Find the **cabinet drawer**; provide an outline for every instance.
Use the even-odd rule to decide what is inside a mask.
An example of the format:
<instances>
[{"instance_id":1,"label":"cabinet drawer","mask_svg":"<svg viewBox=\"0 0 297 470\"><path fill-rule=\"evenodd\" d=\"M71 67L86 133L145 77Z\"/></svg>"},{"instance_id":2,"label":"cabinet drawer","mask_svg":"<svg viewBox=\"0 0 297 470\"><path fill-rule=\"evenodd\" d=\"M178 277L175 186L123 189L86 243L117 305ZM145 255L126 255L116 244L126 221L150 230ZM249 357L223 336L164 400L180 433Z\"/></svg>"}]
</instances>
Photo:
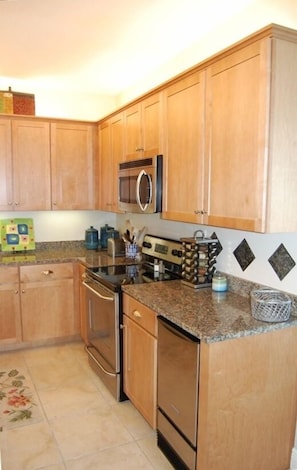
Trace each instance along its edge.
<instances>
[{"instance_id":1,"label":"cabinet drawer","mask_svg":"<svg viewBox=\"0 0 297 470\"><path fill-rule=\"evenodd\" d=\"M0 284L18 283L18 269L17 267L1 266L0 269Z\"/></svg>"},{"instance_id":2,"label":"cabinet drawer","mask_svg":"<svg viewBox=\"0 0 297 470\"><path fill-rule=\"evenodd\" d=\"M48 264L43 264L27 266L22 266L20 269L20 276L21 282L31 282L61 279L72 278L73 276L73 263L50 263Z\"/></svg>"},{"instance_id":3,"label":"cabinet drawer","mask_svg":"<svg viewBox=\"0 0 297 470\"><path fill-rule=\"evenodd\" d=\"M157 315L154 311L147 307L143 304L124 293L123 298L123 312L130 318L150 333L155 336L157 336Z\"/></svg>"}]
</instances>

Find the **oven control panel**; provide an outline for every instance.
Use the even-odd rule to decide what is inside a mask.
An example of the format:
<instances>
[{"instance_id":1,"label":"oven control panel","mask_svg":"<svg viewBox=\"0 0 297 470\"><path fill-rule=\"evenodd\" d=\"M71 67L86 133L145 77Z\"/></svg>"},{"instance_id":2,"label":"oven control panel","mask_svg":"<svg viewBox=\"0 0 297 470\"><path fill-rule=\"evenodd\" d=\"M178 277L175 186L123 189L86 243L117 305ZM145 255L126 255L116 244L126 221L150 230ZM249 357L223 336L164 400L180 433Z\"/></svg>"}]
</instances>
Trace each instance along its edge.
<instances>
[{"instance_id":1,"label":"oven control panel","mask_svg":"<svg viewBox=\"0 0 297 470\"><path fill-rule=\"evenodd\" d=\"M182 263L182 243L178 241L163 238L159 238L155 236L149 235L145 235L142 246L142 253L149 256L172 263L179 265L183 264Z\"/></svg>"}]
</instances>

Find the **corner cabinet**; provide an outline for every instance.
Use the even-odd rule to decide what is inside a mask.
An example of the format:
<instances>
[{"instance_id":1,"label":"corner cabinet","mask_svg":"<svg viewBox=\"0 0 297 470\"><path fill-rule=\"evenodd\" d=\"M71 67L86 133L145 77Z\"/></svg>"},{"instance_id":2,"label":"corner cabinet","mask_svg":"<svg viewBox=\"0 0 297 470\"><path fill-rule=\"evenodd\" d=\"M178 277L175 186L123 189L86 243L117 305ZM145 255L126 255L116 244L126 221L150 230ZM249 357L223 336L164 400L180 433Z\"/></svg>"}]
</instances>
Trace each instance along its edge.
<instances>
[{"instance_id":1,"label":"corner cabinet","mask_svg":"<svg viewBox=\"0 0 297 470\"><path fill-rule=\"evenodd\" d=\"M50 126L48 122L42 120L24 119L15 118L17 119L0 118L0 210L18 211L41 210L49 210L51 206L50 167Z\"/></svg>"},{"instance_id":2,"label":"corner cabinet","mask_svg":"<svg viewBox=\"0 0 297 470\"><path fill-rule=\"evenodd\" d=\"M147 307L126 294L123 294L123 330L124 334L123 343L124 343L123 372L124 391L134 405L153 428L156 429L157 397L157 314Z\"/></svg>"},{"instance_id":3,"label":"corner cabinet","mask_svg":"<svg viewBox=\"0 0 297 470\"><path fill-rule=\"evenodd\" d=\"M55 210L89 210L96 209L97 168L96 165L97 143L97 125L91 123L67 122L68 121L51 123L51 152L52 200L52 208Z\"/></svg>"},{"instance_id":4,"label":"corner cabinet","mask_svg":"<svg viewBox=\"0 0 297 470\"><path fill-rule=\"evenodd\" d=\"M165 156L163 207L162 217L166 219L194 223L203 223L206 207L205 197L206 187L204 160L205 106L205 71L199 71L177 81L165 89L164 93L165 97L164 104L166 121L165 128Z\"/></svg>"}]
</instances>

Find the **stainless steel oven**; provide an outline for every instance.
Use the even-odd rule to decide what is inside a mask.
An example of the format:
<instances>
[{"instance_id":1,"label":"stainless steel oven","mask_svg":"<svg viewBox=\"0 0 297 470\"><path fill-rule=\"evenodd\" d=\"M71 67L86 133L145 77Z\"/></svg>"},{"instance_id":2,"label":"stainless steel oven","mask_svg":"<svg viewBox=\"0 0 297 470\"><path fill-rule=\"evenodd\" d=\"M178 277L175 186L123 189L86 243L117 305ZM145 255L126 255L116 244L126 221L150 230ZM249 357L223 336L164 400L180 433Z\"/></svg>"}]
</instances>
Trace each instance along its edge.
<instances>
[{"instance_id":1,"label":"stainless steel oven","mask_svg":"<svg viewBox=\"0 0 297 470\"><path fill-rule=\"evenodd\" d=\"M113 289L109 289L97 280L88 272L83 282L86 289L87 319L87 331L88 343L86 346L86 350L89 356L89 362L91 366L116 399L119 401L125 398L121 391L121 377L120 350L121 344L119 324L120 300L120 293Z\"/></svg>"},{"instance_id":2,"label":"stainless steel oven","mask_svg":"<svg viewBox=\"0 0 297 470\"><path fill-rule=\"evenodd\" d=\"M182 246L181 242L154 236L146 234L144 238L142 248L142 262L137 264L135 260L119 260L118 264L88 268L83 281L86 297L87 325L87 339L86 350L89 356L89 362L91 366L118 401L128 399L123 391L123 379L122 375L123 367L123 335L120 326L122 322L122 285L129 284L138 284L150 282L168 281L172 279L181 279Z\"/></svg>"}]
</instances>

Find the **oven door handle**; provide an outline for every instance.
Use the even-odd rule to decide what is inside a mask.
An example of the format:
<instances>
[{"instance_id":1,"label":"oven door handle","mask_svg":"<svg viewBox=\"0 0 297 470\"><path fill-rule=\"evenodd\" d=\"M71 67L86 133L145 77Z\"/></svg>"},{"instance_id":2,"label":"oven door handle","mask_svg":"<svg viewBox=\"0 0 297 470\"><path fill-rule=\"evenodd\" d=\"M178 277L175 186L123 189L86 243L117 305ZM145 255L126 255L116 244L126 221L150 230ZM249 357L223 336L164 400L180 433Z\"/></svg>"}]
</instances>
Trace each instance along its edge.
<instances>
[{"instance_id":1,"label":"oven door handle","mask_svg":"<svg viewBox=\"0 0 297 470\"><path fill-rule=\"evenodd\" d=\"M100 298L104 300L113 302L114 300L114 296L109 297L107 296L102 295L101 293L93 288L85 281L84 280L82 284L96 295L100 297Z\"/></svg>"},{"instance_id":2,"label":"oven door handle","mask_svg":"<svg viewBox=\"0 0 297 470\"><path fill-rule=\"evenodd\" d=\"M93 359L96 364L105 374L109 376L116 377L117 374L113 373L110 372L105 369L91 352L89 349L89 348L86 344L85 349L85 350L89 356Z\"/></svg>"}]
</instances>

